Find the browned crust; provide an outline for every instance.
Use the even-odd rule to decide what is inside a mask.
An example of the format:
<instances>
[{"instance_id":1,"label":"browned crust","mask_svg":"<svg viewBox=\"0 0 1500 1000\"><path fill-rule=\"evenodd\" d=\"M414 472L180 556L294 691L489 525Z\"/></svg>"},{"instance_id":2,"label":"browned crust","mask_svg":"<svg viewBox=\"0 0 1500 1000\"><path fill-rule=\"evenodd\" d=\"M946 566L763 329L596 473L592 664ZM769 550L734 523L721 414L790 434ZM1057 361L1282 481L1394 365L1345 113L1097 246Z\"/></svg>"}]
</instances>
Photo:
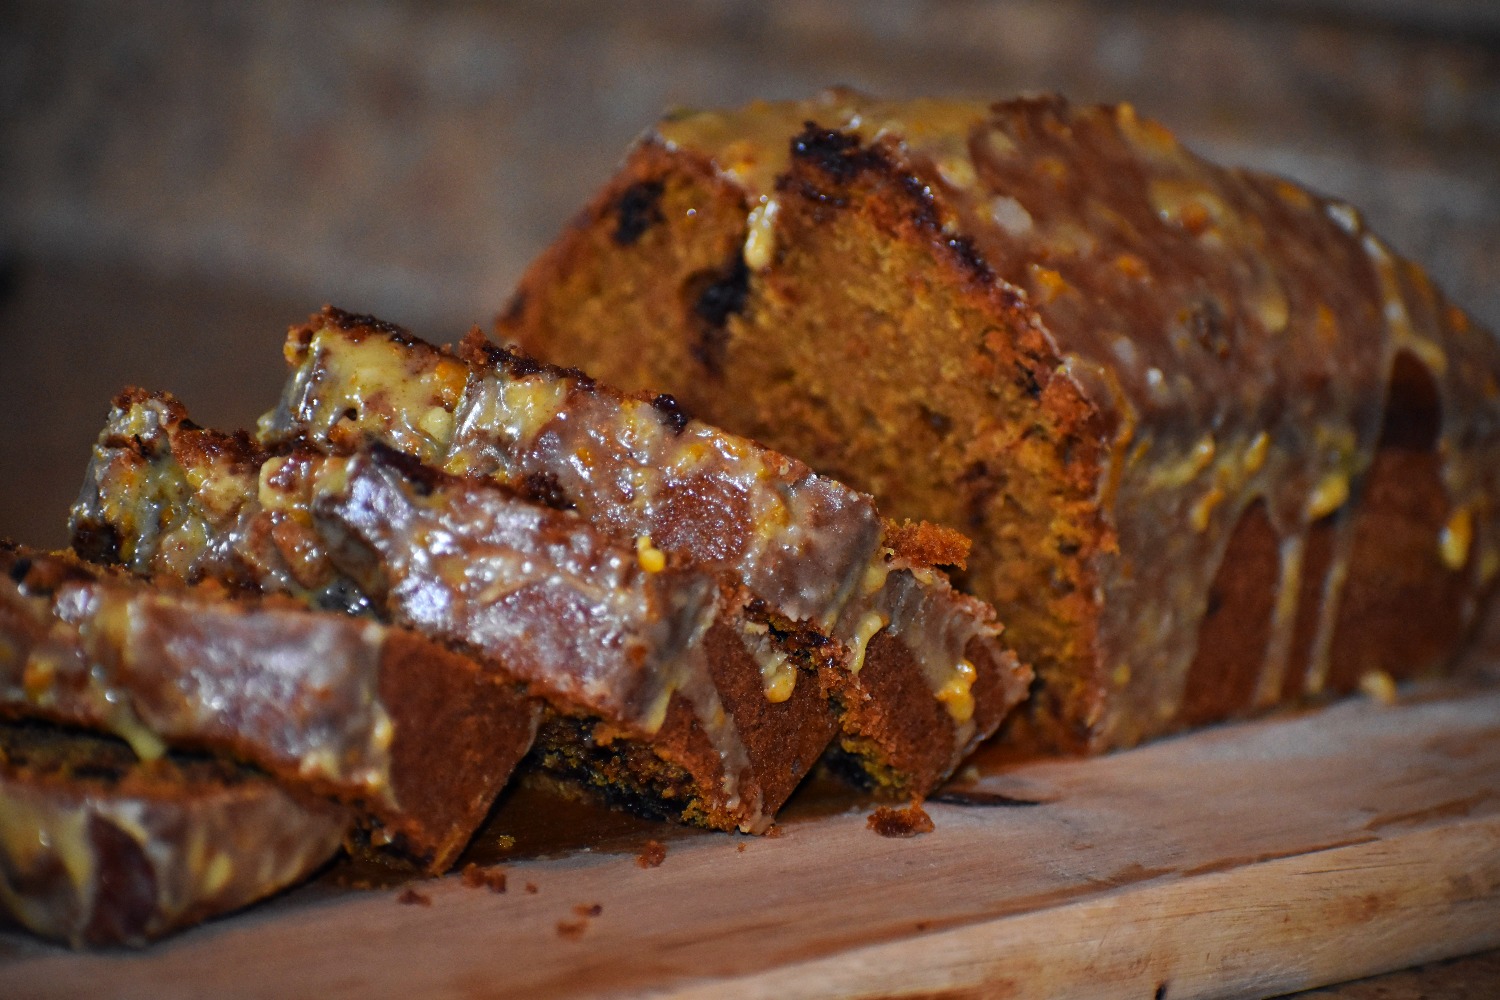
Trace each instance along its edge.
<instances>
[{"instance_id":1,"label":"browned crust","mask_svg":"<svg viewBox=\"0 0 1500 1000\"><path fill-rule=\"evenodd\" d=\"M866 775L843 768L843 774L868 783L880 793L899 799L926 793L952 769L956 728L953 718L932 695L931 689L907 646L883 631L872 638L863 668L855 675L837 668L824 668L822 679L831 697L837 698L847 719L843 731L862 734L863 739L846 737L841 741L844 751L868 758L860 764Z\"/></svg>"},{"instance_id":2,"label":"browned crust","mask_svg":"<svg viewBox=\"0 0 1500 1000\"><path fill-rule=\"evenodd\" d=\"M816 763L835 735L839 723L819 686L810 661L793 656L797 677L790 698L778 703L767 699L761 671L737 632L744 627L739 621L716 621L705 640L713 679L727 713L732 717L746 751L767 815L775 813Z\"/></svg>"},{"instance_id":3,"label":"browned crust","mask_svg":"<svg viewBox=\"0 0 1500 1000\"><path fill-rule=\"evenodd\" d=\"M1277 537L1261 503L1249 508L1232 535L1221 568L1211 588L1208 609L1200 630L1199 650L1188 675L1180 716L1182 725L1193 726L1224 718L1252 704L1261 661L1270 633L1273 598L1277 575Z\"/></svg>"}]
</instances>

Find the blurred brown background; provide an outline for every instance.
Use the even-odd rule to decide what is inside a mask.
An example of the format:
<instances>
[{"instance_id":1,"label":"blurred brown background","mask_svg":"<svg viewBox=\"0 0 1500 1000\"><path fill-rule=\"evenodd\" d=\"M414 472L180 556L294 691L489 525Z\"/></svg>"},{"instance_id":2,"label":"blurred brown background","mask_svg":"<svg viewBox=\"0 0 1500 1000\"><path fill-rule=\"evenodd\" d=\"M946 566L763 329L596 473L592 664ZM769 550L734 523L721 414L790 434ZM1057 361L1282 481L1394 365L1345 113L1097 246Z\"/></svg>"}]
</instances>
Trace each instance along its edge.
<instances>
[{"instance_id":1,"label":"blurred brown background","mask_svg":"<svg viewBox=\"0 0 1500 1000\"><path fill-rule=\"evenodd\" d=\"M668 107L800 96L838 82L889 95L946 93L1001 97L1026 89L1057 89L1080 101L1129 100L1220 160L1273 169L1357 203L1397 246L1427 262L1457 300L1500 329L1500 4L1489 0L1273 0L1113 3L1102 0L820 0L772 5L726 0L577 0L186 3L8 0L0 12L0 536L57 545L92 439L112 394L128 382L171 389L207 424L245 425L273 402L282 374L278 344L287 325L327 301L383 316L445 341L490 318L524 266L609 173L631 138Z\"/></svg>"}]
</instances>

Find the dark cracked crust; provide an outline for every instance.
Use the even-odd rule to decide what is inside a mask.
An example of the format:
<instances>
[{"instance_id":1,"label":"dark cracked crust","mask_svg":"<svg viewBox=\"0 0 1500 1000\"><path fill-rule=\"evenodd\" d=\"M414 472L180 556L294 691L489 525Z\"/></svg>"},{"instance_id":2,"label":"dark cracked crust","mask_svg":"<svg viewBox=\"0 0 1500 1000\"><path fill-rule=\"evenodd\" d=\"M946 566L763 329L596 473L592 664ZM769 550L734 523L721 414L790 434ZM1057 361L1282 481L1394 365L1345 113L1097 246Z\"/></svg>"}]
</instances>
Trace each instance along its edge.
<instances>
[{"instance_id":1,"label":"dark cracked crust","mask_svg":"<svg viewBox=\"0 0 1500 1000\"><path fill-rule=\"evenodd\" d=\"M834 735L835 723L816 679L823 644L818 636L773 620L736 587L704 573L667 564L662 553L623 546L571 513L482 481L457 479L379 444L351 457L330 456L302 447L271 455L242 439L196 428L170 396L133 392L122 396L102 436L73 520L75 542L113 539L97 556L113 554L137 572L195 580L209 578L247 589L293 594L313 604L379 613L477 657L561 713L610 734L613 751L633 742L631 792L642 801L669 790L670 801L653 809L719 828L761 831ZM659 780L667 763L678 772L669 789Z\"/></svg>"},{"instance_id":2,"label":"dark cracked crust","mask_svg":"<svg viewBox=\"0 0 1500 1000\"><path fill-rule=\"evenodd\" d=\"M449 472L515 484L541 476L553 494L597 527L629 543L738 580L774 617L829 637L828 651L840 669L822 671L828 695L843 708L865 704L872 695L861 674L870 638L881 630L907 652L885 668L908 672L928 696L913 705L884 704L873 728L860 728L867 716L847 710L840 715L844 743L860 748L880 786L901 795L924 793L949 774L1022 696L1030 674L997 640L999 629L986 605L953 592L944 574L919 560L922 551L899 549L869 497L812 472L800 462L695 420L659 395L625 396L572 369L558 368L495 346L473 331L455 354L372 326L329 308L290 334L286 353L296 368L278 408L261 420L260 438L272 445L304 442L343 452L375 439Z\"/></svg>"},{"instance_id":3,"label":"dark cracked crust","mask_svg":"<svg viewBox=\"0 0 1500 1000\"><path fill-rule=\"evenodd\" d=\"M122 945L138 947L171 932L243 907L304 879L336 854L353 820L351 809L330 801L293 795L272 779L222 760L173 755L146 764L126 745L108 738L46 726L0 723L0 906L29 931L76 947Z\"/></svg>"},{"instance_id":4,"label":"dark cracked crust","mask_svg":"<svg viewBox=\"0 0 1500 1000\"><path fill-rule=\"evenodd\" d=\"M1030 738L1057 748L1101 749L1323 691L1349 690L1368 669L1405 677L1449 666L1482 616L1500 563L1497 344L1364 226L1357 211L1275 178L1208 165L1129 107L1076 108L1059 99L885 102L838 90L813 100L671 116L643 137L617 177L524 278L499 333L541 356L582 364L621 385L669 391L695 412L784 449L876 495L890 513L948 523L975 538L965 584L997 606L1021 655L1035 664L1042 681L1023 719ZM704 274L729 274L739 265L748 272L744 293L711 332L713 363L701 357L705 330L696 299ZM600 238L619 213L621 189L658 184L658 222L626 247Z\"/></svg>"},{"instance_id":5,"label":"dark cracked crust","mask_svg":"<svg viewBox=\"0 0 1500 1000\"><path fill-rule=\"evenodd\" d=\"M290 786L357 806L367 843L431 871L445 871L466 843L533 739L539 708L509 681L411 631L337 614L316 613L284 600L229 600L215 587L161 587L61 555L2 547L0 556L0 716L43 719L117 734L149 761L171 747L207 751L254 765Z\"/></svg>"}]
</instances>

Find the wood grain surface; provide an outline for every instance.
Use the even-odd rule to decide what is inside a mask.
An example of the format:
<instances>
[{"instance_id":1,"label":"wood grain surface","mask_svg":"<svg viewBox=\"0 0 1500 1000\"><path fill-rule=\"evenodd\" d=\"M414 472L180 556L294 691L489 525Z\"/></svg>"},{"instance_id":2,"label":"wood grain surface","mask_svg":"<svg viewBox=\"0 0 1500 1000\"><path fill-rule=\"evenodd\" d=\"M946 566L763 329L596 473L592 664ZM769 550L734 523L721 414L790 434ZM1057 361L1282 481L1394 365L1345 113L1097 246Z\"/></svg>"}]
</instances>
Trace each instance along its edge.
<instances>
[{"instance_id":1,"label":"wood grain surface","mask_svg":"<svg viewBox=\"0 0 1500 1000\"><path fill-rule=\"evenodd\" d=\"M581 847L564 835L548 850L505 862L506 893L466 884L460 876L379 890L340 889L325 881L140 953L72 954L14 935L0 935L0 980L8 997L122 996L315 996L533 997L582 995L725 996L1160 997L1271 996L1500 945L1500 689L1422 690L1391 707L1360 698L1317 712L1213 729L1098 760L979 764L957 797L1005 804L928 803L937 830L911 839L884 839L867 828L868 802L799 802L775 838L680 833L644 825ZM666 858L657 868L636 863L647 836L666 836ZM525 824L518 800L503 807L494 824Z\"/></svg>"}]
</instances>

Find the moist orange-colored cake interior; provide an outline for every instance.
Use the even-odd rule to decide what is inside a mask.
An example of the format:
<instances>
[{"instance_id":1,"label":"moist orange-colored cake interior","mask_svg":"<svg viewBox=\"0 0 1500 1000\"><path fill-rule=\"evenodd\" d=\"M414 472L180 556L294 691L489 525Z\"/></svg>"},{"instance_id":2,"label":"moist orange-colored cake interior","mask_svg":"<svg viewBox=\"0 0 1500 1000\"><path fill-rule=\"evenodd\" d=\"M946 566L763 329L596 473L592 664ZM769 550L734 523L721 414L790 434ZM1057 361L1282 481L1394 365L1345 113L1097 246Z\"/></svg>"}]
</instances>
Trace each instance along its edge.
<instances>
[{"instance_id":1,"label":"moist orange-colored cake interior","mask_svg":"<svg viewBox=\"0 0 1500 1000\"><path fill-rule=\"evenodd\" d=\"M552 315L565 308L574 321L570 323L588 354L597 354L623 322L653 324L656 328L689 331L689 335L661 345L661 354L637 359L613 359L607 371L589 372L626 390L646 389L658 381L654 374L662 364L691 372L715 352L727 317L742 310L746 279L740 258L746 209L741 194L717 181L707 163L694 172L668 172L664 161L658 171L642 170L610 192L607 216L593 213L579 220L575 233L587 246L585 257L614 260L617 268L579 268L557 273L557 282L537 289L535 302L522 295L511 303L511 318Z\"/></svg>"}]
</instances>

